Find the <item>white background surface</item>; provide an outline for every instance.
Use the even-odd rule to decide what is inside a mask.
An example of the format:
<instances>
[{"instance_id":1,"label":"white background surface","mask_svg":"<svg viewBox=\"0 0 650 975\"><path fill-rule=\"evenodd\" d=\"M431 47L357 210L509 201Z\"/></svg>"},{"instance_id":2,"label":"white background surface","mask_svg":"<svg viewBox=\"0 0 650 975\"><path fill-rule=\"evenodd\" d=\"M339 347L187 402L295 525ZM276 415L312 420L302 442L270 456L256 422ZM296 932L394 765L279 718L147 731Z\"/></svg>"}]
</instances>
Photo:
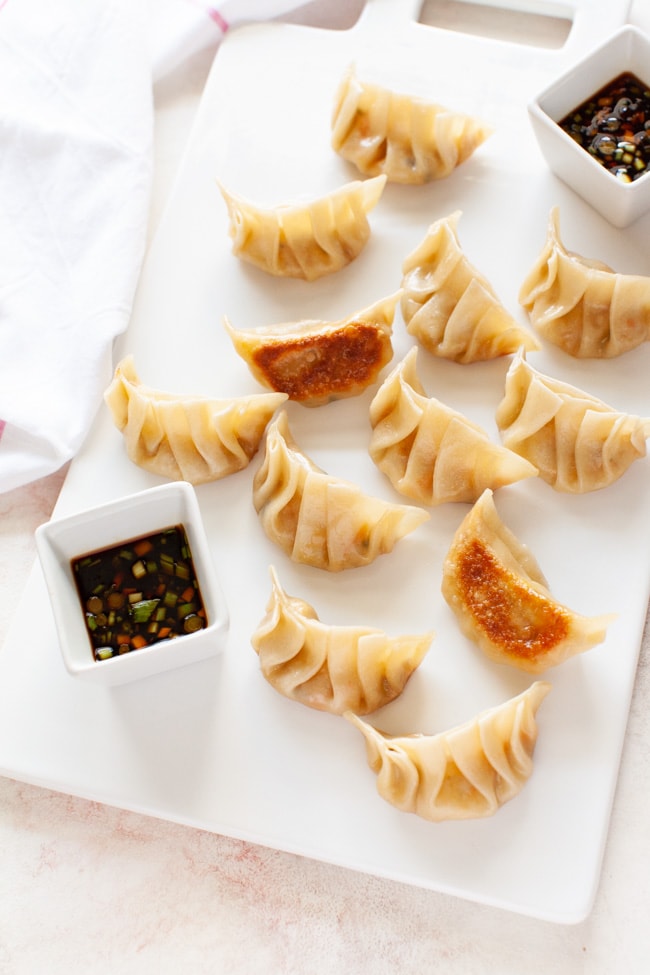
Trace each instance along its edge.
<instances>
[{"instance_id":1,"label":"white background surface","mask_svg":"<svg viewBox=\"0 0 650 975\"><path fill-rule=\"evenodd\" d=\"M646 806L650 777L644 744L648 736L647 640L642 651L600 890L590 920L574 928L559 927L364 876L254 846L122 812L4 780L0 782L0 853L4 867L0 876L0 972L218 971L271 972L385 971L520 972L645 972L649 940L646 923L650 858ZM0 497L2 543L0 637L4 633L33 556L32 529L48 516L63 478L58 475L27 489ZM211 59L200 57L156 92L158 133L155 221L167 194Z\"/></svg>"}]
</instances>

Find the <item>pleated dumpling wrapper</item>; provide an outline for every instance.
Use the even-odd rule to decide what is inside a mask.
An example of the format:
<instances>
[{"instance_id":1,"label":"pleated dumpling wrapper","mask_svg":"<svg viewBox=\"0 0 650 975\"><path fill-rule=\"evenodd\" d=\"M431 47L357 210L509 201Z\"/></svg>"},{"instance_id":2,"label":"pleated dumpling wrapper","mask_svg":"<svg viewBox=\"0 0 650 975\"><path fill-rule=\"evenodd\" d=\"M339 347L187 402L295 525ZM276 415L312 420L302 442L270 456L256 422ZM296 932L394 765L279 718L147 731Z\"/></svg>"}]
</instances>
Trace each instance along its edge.
<instances>
[{"instance_id":1,"label":"pleated dumpling wrapper","mask_svg":"<svg viewBox=\"0 0 650 975\"><path fill-rule=\"evenodd\" d=\"M286 394L271 392L227 399L215 399L203 396L174 394L150 388L141 383L136 372L133 356L129 355L119 363L104 397L116 426L123 434L127 455L132 462L149 471L172 480L185 480L195 485L225 477L246 467L258 449L266 428L274 413L287 399Z\"/></svg>"},{"instance_id":2,"label":"pleated dumpling wrapper","mask_svg":"<svg viewBox=\"0 0 650 975\"><path fill-rule=\"evenodd\" d=\"M385 175L371 179L350 182L319 198L303 203L290 203L263 208L219 185L220 190L227 207L233 254L274 276L299 278L311 281L340 270L357 258L369 240L371 232L368 215L381 198L386 180Z\"/></svg>"},{"instance_id":3,"label":"pleated dumpling wrapper","mask_svg":"<svg viewBox=\"0 0 650 975\"><path fill-rule=\"evenodd\" d=\"M546 244L520 287L519 301L528 312L533 326L542 337L576 358L612 358L636 348L650 339L650 276L617 273L603 262L585 258L566 249L561 241L559 225L559 207L553 207L549 219Z\"/></svg>"},{"instance_id":4,"label":"pleated dumpling wrapper","mask_svg":"<svg viewBox=\"0 0 650 975\"><path fill-rule=\"evenodd\" d=\"M605 488L620 478L634 462L646 456L647 450L646 441L650 434L650 418L638 417L613 408L581 389L543 374L531 366L521 350L512 360L506 376L504 395L496 411L496 420L504 446L524 457L538 469L541 478L559 492L581 494Z\"/></svg>"},{"instance_id":5,"label":"pleated dumpling wrapper","mask_svg":"<svg viewBox=\"0 0 650 975\"><path fill-rule=\"evenodd\" d=\"M495 662L512 666L529 673L539 674L575 655L586 651L605 640L608 625L615 620L615 614L586 617L571 610L554 599L534 556L503 522L497 512L491 491L486 490L457 528L443 565L442 594L453 612L464 634Z\"/></svg>"},{"instance_id":6,"label":"pleated dumpling wrapper","mask_svg":"<svg viewBox=\"0 0 650 975\"><path fill-rule=\"evenodd\" d=\"M359 79L352 65L345 73L336 92L331 124L332 132L331 140L333 149L366 176L383 174L393 183L420 184L449 176L455 168L468 159L493 131L489 125L470 115L448 109L436 103Z\"/></svg>"},{"instance_id":7,"label":"pleated dumpling wrapper","mask_svg":"<svg viewBox=\"0 0 650 975\"><path fill-rule=\"evenodd\" d=\"M417 348L413 347L382 384L371 403L369 413L372 430L369 451L371 458L386 475L397 491L421 503L432 505L454 502L475 502L485 488L495 489L538 474L534 465L501 445L492 442L485 431L461 414L434 398L427 398L417 374Z\"/></svg>"},{"instance_id":8,"label":"pleated dumpling wrapper","mask_svg":"<svg viewBox=\"0 0 650 975\"><path fill-rule=\"evenodd\" d=\"M258 656L263 677L282 695L314 709L336 714L352 709L359 714L368 714L384 706L401 695L408 681L427 653L433 638L433 632L391 637L379 629L357 625L329 625L322 622L311 604L284 592L276 571L271 567L272 590L265 615L254 631L251 642Z\"/></svg>"},{"instance_id":9,"label":"pleated dumpling wrapper","mask_svg":"<svg viewBox=\"0 0 650 975\"><path fill-rule=\"evenodd\" d=\"M450 215L431 224L423 240L403 261L401 311L408 331L430 354L463 364L493 359L516 352L521 346L531 351L539 349L539 343L533 334L519 324L500 301L489 281L469 261L459 242L456 228L462 211L454 211Z\"/></svg>"},{"instance_id":10,"label":"pleated dumpling wrapper","mask_svg":"<svg viewBox=\"0 0 650 975\"><path fill-rule=\"evenodd\" d=\"M362 734L365 740L368 765L377 774L376 787L381 797L401 811L413 813L426 820L434 822L488 817L519 794L533 772L533 757L538 735L536 715L541 703L552 687L547 681L536 681L526 691L502 704L480 713L473 719L450 730L433 735L414 734L395 736L384 734L352 712L346 712L345 716Z\"/></svg>"},{"instance_id":11,"label":"pleated dumpling wrapper","mask_svg":"<svg viewBox=\"0 0 650 975\"><path fill-rule=\"evenodd\" d=\"M267 431L264 458L253 479L253 502L267 537L274 542L294 561L334 572L368 565L381 555L392 551L397 542L430 518L430 514L420 507L396 504L366 494L358 486L323 471L299 448L290 431L286 412L282 410Z\"/></svg>"}]
</instances>

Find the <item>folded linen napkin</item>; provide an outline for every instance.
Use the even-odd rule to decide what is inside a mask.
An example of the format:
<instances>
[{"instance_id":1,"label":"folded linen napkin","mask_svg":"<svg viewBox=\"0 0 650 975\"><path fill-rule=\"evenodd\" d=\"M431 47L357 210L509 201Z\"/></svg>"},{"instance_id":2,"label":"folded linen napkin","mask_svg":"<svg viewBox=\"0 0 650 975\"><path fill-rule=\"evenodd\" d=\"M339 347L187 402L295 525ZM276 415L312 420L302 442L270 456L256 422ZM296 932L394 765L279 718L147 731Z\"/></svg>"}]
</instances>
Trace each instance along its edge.
<instances>
[{"instance_id":1,"label":"folded linen napkin","mask_svg":"<svg viewBox=\"0 0 650 975\"><path fill-rule=\"evenodd\" d=\"M292 0L233 0L213 5L185 0L56 0L0 0L0 493L56 471L76 453L85 438L111 376L111 351L114 338L127 327L145 248L152 173L153 82L202 48L216 47L228 27L241 21L279 16L303 4Z\"/></svg>"}]
</instances>

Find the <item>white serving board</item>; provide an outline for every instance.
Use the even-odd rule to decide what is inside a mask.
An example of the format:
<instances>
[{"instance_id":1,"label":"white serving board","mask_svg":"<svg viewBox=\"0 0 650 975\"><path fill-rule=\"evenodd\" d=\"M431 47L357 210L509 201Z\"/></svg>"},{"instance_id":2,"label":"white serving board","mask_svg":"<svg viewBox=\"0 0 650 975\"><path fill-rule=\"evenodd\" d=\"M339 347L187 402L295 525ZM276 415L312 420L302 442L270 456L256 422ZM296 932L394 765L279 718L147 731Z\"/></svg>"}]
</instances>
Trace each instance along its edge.
<instances>
[{"instance_id":1,"label":"white serving board","mask_svg":"<svg viewBox=\"0 0 650 975\"><path fill-rule=\"evenodd\" d=\"M588 915L597 886L650 589L648 459L636 463L616 485L593 495L563 498L537 479L502 490L494 497L504 521L533 550L557 599L583 614L618 613L604 644L546 674L554 688L540 709L534 774L520 795L487 820L432 824L393 809L377 795L362 739L346 721L283 699L262 678L249 639L270 593L268 566L274 564L287 591L312 603L325 623L369 623L392 634L436 629L433 647L400 699L370 719L393 733L443 731L524 689L532 678L489 662L463 638L440 593L441 563L466 504L434 509L430 521L369 567L336 575L292 564L263 534L249 496L258 456L247 470L197 491L232 620L228 646L221 658L115 689L88 686L64 672L40 568L35 565L0 658L0 772L21 780L552 921L573 924ZM443 31L414 22L415 2L372 0L358 25L341 33L279 24L246 27L229 34L213 66L177 185L143 272L131 325L115 356L133 352L142 382L171 391L229 396L258 390L220 325L225 313L239 326L346 315L399 288L402 259L422 238L430 222L460 208L460 244L516 315L518 286L544 243L549 208L559 203L565 245L630 273L650 273L647 219L621 232L610 227L546 170L531 134L526 101L571 59L623 22L628 4L575 2L575 25L564 50L548 52ZM342 272L313 283L272 279L232 257L225 210L214 178L262 203L317 196L356 176L329 148L329 112L338 78L352 60L400 88L412 82L442 101L492 120L496 134L447 180L425 187L388 187L370 218L374 234L360 258ZM290 404L289 423L302 448L328 472L357 482L370 493L401 501L367 456L369 392L313 411ZM62 515L159 482L126 460L121 437L102 406L87 443L72 464L55 512ZM591 391L619 409L649 414L650 345L611 362L576 362L549 347L531 357L534 366ZM497 438L494 416L510 359L465 367L435 361L421 352L418 365L426 391L464 412ZM395 363L411 345L398 315L394 331Z\"/></svg>"}]
</instances>

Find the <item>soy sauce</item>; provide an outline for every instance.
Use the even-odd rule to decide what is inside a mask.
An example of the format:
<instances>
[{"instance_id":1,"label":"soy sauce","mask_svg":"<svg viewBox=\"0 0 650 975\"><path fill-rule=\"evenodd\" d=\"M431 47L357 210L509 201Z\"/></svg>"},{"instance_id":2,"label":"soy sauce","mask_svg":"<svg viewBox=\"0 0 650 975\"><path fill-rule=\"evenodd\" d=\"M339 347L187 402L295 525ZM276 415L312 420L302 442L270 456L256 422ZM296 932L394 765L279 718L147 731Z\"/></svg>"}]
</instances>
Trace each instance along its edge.
<instances>
[{"instance_id":1,"label":"soy sauce","mask_svg":"<svg viewBox=\"0 0 650 975\"><path fill-rule=\"evenodd\" d=\"M206 614L184 525L175 525L102 550L97 550L70 560L95 660L103 660L200 630L207 625Z\"/></svg>"},{"instance_id":2,"label":"soy sauce","mask_svg":"<svg viewBox=\"0 0 650 975\"><path fill-rule=\"evenodd\" d=\"M622 182L630 183L647 173L650 168L650 87L629 71L618 76L568 114L558 124L566 132L600 164Z\"/></svg>"}]
</instances>

